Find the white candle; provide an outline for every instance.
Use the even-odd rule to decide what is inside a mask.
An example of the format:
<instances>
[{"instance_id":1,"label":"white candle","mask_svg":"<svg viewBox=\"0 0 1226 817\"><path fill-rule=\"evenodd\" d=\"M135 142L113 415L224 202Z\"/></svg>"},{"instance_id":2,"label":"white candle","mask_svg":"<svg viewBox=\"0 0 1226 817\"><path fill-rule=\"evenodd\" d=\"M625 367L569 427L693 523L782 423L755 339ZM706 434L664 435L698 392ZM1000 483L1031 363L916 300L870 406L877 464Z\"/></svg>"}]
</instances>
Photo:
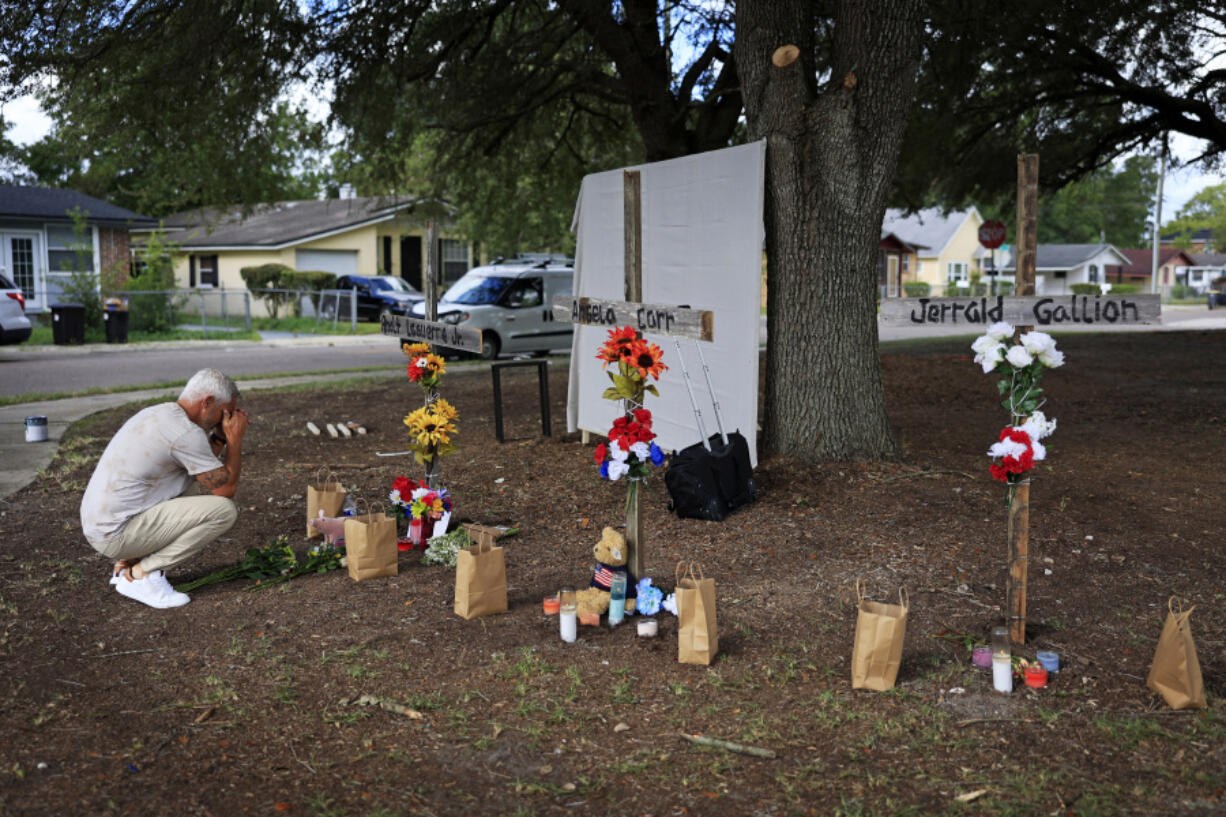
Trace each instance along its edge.
<instances>
[{"instance_id":1,"label":"white candle","mask_svg":"<svg viewBox=\"0 0 1226 817\"><path fill-rule=\"evenodd\" d=\"M1013 676L1011 663L1009 659L1001 660L993 658L993 681L995 690L1004 693L1011 693L1013 687L1012 680Z\"/></svg>"},{"instance_id":2,"label":"white candle","mask_svg":"<svg viewBox=\"0 0 1226 817\"><path fill-rule=\"evenodd\" d=\"M646 618L638 621L637 626L638 635L642 637L653 637L657 635L657 620L650 618Z\"/></svg>"},{"instance_id":3,"label":"white candle","mask_svg":"<svg viewBox=\"0 0 1226 817\"><path fill-rule=\"evenodd\" d=\"M577 641L577 619L575 610L571 609L570 611L563 610L560 614L560 631L562 640L569 643Z\"/></svg>"}]
</instances>

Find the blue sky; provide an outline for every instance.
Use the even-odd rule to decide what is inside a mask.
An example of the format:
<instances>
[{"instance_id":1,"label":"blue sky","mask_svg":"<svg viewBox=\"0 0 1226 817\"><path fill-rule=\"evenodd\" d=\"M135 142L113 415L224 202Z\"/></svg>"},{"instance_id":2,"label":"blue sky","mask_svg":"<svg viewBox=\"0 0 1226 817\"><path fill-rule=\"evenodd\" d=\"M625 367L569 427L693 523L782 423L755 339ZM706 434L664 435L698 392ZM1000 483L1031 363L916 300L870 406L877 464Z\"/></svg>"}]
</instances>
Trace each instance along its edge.
<instances>
[{"instance_id":1,"label":"blue sky","mask_svg":"<svg viewBox=\"0 0 1226 817\"><path fill-rule=\"evenodd\" d=\"M1222 183L1224 179L1223 174L1206 174L1197 168L1183 168L1168 172L1163 189L1162 223L1168 223L1188 199L1207 186ZM27 144L41 138L49 128L50 122L40 109L33 96L24 96L0 108L0 112L9 124L8 138L19 144ZM1173 155L1184 160L1192 158L1198 153L1196 140L1179 135L1172 135L1171 146Z\"/></svg>"}]
</instances>

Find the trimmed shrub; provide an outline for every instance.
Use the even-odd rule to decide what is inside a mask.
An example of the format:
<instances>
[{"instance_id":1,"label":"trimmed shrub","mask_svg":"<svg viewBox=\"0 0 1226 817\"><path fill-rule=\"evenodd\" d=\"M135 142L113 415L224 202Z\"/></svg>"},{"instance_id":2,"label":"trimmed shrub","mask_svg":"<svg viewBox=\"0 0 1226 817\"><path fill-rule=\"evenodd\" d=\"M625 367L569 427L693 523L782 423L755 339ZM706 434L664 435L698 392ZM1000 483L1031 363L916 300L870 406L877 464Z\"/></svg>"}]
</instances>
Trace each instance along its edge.
<instances>
[{"instance_id":1,"label":"trimmed shrub","mask_svg":"<svg viewBox=\"0 0 1226 817\"><path fill-rule=\"evenodd\" d=\"M1099 284L1089 283L1075 283L1070 285L1070 289L1074 295L1099 295L1101 291Z\"/></svg>"},{"instance_id":2,"label":"trimmed shrub","mask_svg":"<svg viewBox=\"0 0 1226 817\"><path fill-rule=\"evenodd\" d=\"M1139 293L1141 288L1139 284L1113 284L1110 294L1117 294L1122 295Z\"/></svg>"},{"instance_id":3,"label":"trimmed shrub","mask_svg":"<svg viewBox=\"0 0 1226 817\"><path fill-rule=\"evenodd\" d=\"M324 271L303 271L287 270L281 277L282 284L285 288L303 292L310 298L314 310L318 313L321 290L333 287L337 278L336 274ZM296 296L293 303L295 316L300 314L300 304Z\"/></svg>"},{"instance_id":4,"label":"trimmed shrub","mask_svg":"<svg viewBox=\"0 0 1226 817\"><path fill-rule=\"evenodd\" d=\"M904 282L902 286L905 294L908 298L928 297L931 291L931 284L924 282Z\"/></svg>"},{"instance_id":5,"label":"trimmed shrub","mask_svg":"<svg viewBox=\"0 0 1226 817\"><path fill-rule=\"evenodd\" d=\"M289 293L271 291L286 288L282 277L287 273L292 273L293 269L279 262L240 268L240 275L252 295L264 302L270 317L276 319L281 306L288 303L292 297Z\"/></svg>"}]
</instances>

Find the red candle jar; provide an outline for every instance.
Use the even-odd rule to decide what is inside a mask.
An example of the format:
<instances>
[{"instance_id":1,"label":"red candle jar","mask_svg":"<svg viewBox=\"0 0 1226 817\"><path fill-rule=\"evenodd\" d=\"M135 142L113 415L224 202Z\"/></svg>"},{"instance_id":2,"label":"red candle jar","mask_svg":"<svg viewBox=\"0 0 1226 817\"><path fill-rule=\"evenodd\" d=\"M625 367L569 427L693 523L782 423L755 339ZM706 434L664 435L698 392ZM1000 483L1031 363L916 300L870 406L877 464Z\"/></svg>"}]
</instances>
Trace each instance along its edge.
<instances>
[{"instance_id":1,"label":"red candle jar","mask_svg":"<svg viewBox=\"0 0 1226 817\"><path fill-rule=\"evenodd\" d=\"M546 615L551 615L558 614L560 609L560 599L556 596L551 596L543 599L543 610Z\"/></svg>"},{"instance_id":2,"label":"red candle jar","mask_svg":"<svg viewBox=\"0 0 1226 817\"><path fill-rule=\"evenodd\" d=\"M1027 687L1036 688L1044 688L1047 684L1048 672L1042 665L1035 665L1026 667L1024 673L1024 682Z\"/></svg>"},{"instance_id":3,"label":"red candle jar","mask_svg":"<svg viewBox=\"0 0 1226 817\"><path fill-rule=\"evenodd\" d=\"M579 615L579 624L586 626L599 626L600 622L600 614L596 613L588 612Z\"/></svg>"}]
</instances>

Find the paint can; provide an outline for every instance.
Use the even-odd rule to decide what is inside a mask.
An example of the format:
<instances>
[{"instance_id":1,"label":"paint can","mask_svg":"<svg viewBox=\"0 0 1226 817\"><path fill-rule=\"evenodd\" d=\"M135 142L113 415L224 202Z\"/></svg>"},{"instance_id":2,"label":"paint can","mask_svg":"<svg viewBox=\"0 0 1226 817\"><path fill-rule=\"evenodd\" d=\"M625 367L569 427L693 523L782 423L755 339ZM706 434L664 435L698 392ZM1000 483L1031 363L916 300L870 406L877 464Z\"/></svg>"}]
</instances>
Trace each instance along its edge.
<instances>
[{"instance_id":1,"label":"paint can","mask_svg":"<svg viewBox=\"0 0 1226 817\"><path fill-rule=\"evenodd\" d=\"M48 440L48 422L46 416L30 416L25 418L25 436L26 442L41 442Z\"/></svg>"}]
</instances>

